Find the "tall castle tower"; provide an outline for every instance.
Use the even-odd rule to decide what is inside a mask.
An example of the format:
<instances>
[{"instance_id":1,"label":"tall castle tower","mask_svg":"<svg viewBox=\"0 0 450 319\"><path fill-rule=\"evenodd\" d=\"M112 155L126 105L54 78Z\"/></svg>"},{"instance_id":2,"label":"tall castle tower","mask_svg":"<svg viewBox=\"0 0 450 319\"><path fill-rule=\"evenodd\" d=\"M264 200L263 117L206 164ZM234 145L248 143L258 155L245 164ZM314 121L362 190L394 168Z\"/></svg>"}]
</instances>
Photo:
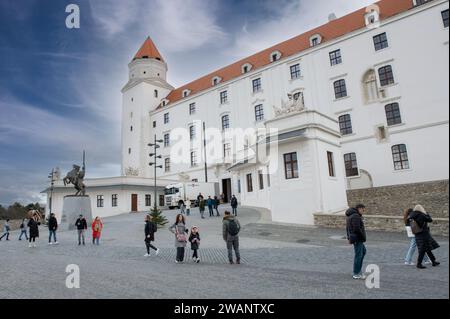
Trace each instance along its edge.
<instances>
[{"instance_id":1,"label":"tall castle tower","mask_svg":"<svg viewBox=\"0 0 450 319\"><path fill-rule=\"evenodd\" d=\"M152 40L148 37L145 41L128 66L129 70L129 80L122 90L123 97L122 110L122 175L129 176L149 177L146 168L148 166L150 149L147 145L153 140L150 112L156 109L161 102L174 88L166 82L167 65Z\"/></svg>"}]
</instances>

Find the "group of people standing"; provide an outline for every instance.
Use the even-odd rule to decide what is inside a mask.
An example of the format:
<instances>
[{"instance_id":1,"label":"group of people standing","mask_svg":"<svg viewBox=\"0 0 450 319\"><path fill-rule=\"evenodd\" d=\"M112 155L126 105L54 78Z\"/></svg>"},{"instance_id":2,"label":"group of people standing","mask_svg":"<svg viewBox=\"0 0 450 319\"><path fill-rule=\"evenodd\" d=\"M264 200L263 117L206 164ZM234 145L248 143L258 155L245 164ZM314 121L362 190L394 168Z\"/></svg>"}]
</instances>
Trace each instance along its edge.
<instances>
[{"instance_id":1,"label":"group of people standing","mask_svg":"<svg viewBox=\"0 0 450 319\"><path fill-rule=\"evenodd\" d=\"M214 217L214 211L217 217L220 217L219 209L218 208L221 203L223 199L219 199L216 195L213 199L210 195L206 200L201 193L197 197L197 202L201 218L204 219L205 208L208 207L209 217ZM186 216L190 216L192 204L192 201L188 198L181 202L180 209L180 214L186 214ZM233 194L230 202L232 209L233 215L237 216L237 210L238 202L236 197Z\"/></svg>"},{"instance_id":2,"label":"group of people standing","mask_svg":"<svg viewBox=\"0 0 450 319\"><path fill-rule=\"evenodd\" d=\"M201 240L199 228L200 227L193 225L189 231L186 222L186 217L181 213L176 216L175 222L167 229L174 234L176 253L175 263L184 263L185 249L189 242L191 249L193 251L192 260L196 263L200 263L200 259L199 252ZM222 234L228 250L228 256L230 264L234 264L233 255L233 249L236 256L236 263L240 265L241 261L239 247L239 234L241 226L236 217L231 215L230 211L225 211L225 215L223 219L222 228ZM144 230L145 236L145 241L147 252L144 256L149 258L150 254L150 249L154 250L157 256L160 250L151 243L155 241L155 234L157 231L157 226L155 222L154 223L150 214L145 217L145 226Z\"/></svg>"},{"instance_id":3,"label":"group of people standing","mask_svg":"<svg viewBox=\"0 0 450 319\"><path fill-rule=\"evenodd\" d=\"M415 265L419 269L426 269L426 266L423 265L426 254L433 267L440 265L432 251L440 247L431 235L428 224L434 221L422 205L417 205L412 209L406 209L403 216L410 243L409 248L405 257L405 265L414 265L412 259L417 247L419 254ZM346 221L347 236L348 242L354 246L354 250L353 279L365 279L366 277L362 270L363 262L365 256L367 252L366 248L364 244L367 239L363 217L366 207L361 204L353 208L348 209L346 213L347 218Z\"/></svg>"}]
</instances>

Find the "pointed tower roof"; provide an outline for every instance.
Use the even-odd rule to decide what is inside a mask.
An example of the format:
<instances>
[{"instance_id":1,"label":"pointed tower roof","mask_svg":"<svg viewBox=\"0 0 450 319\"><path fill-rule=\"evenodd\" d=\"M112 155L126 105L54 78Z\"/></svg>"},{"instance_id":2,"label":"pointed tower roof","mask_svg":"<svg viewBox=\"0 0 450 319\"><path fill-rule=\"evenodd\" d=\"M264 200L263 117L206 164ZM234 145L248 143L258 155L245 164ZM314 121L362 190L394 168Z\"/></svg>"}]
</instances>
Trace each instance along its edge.
<instances>
[{"instance_id":1,"label":"pointed tower roof","mask_svg":"<svg viewBox=\"0 0 450 319\"><path fill-rule=\"evenodd\" d=\"M139 50L134 57L133 60L147 58L152 58L163 61L164 63L164 60L153 42L150 37L147 37L147 38Z\"/></svg>"}]
</instances>

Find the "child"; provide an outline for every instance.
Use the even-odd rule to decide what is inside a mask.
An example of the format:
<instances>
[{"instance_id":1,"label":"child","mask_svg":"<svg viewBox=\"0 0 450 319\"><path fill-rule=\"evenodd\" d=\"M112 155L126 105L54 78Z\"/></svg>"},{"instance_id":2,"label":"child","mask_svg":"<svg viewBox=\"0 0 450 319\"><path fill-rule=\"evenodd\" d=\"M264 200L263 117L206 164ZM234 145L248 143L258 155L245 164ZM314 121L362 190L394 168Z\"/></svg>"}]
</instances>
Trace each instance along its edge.
<instances>
[{"instance_id":1,"label":"child","mask_svg":"<svg viewBox=\"0 0 450 319\"><path fill-rule=\"evenodd\" d=\"M194 262L199 263L200 261L199 257L198 256L198 251L200 244L200 235L198 231L198 227L197 226L193 226L191 230L191 235L190 233L189 241L191 244L191 248L194 252L193 254L193 258Z\"/></svg>"}]
</instances>

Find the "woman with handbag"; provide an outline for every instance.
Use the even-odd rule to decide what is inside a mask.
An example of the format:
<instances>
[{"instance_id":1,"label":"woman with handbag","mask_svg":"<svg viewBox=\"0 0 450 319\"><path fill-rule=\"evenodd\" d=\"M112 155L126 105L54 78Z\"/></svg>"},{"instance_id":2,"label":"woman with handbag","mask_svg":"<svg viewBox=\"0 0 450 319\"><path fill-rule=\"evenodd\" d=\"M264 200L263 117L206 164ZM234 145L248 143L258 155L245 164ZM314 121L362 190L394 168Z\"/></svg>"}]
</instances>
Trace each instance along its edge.
<instances>
[{"instance_id":1,"label":"woman with handbag","mask_svg":"<svg viewBox=\"0 0 450 319\"><path fill-rule=\"evenodd\" d=\"M415 235L416 243L418 248L419 254L417 262L417 268L422 269L427 268L421 264L426 253L431 261L433 267L438 266L440 263L436 261L436 259L432 251L440 247L438 243L434 240L430 233L430 230L428 226L428 223L433 221L429 214L425 210L421 205L416 205L412 213L409 215L412 231Z\"/></svg>"},{"instance_id":2,"label":"woman with handbag","mask_svg":"<svg viewBox=\"0 0 450 319\"><path fill-rule=\"evenodd\" d=\"M185 218L182 214L178 214L176 217L176 221L175 222L169 229L175 236L175 246L177 249L176 263L182 263L184 260L185 248L187 244L187 235L185 235L189 232L187 227L186 226Z\"/></svg>"},{"instance_id":3,"label":"woman with handbag","mask_svg":"<svg viewBox=\"0 0 450 319\"><path fill-rule=\"evenodd\" d=\"M410 214L414 211L412 210L414 209L410 208L404 211L403 217L405 224L405 228L407 232L407 235L410 240L410 243L409 248L405 257L405 265L411 265L409 266L415 265L415 263L411 261L413 257L417 247L415 235L412 233L410 219ZM429 257L425 256L424 260L424 264L431 263L428 258Z\"/></svg>"}]
</instances>

